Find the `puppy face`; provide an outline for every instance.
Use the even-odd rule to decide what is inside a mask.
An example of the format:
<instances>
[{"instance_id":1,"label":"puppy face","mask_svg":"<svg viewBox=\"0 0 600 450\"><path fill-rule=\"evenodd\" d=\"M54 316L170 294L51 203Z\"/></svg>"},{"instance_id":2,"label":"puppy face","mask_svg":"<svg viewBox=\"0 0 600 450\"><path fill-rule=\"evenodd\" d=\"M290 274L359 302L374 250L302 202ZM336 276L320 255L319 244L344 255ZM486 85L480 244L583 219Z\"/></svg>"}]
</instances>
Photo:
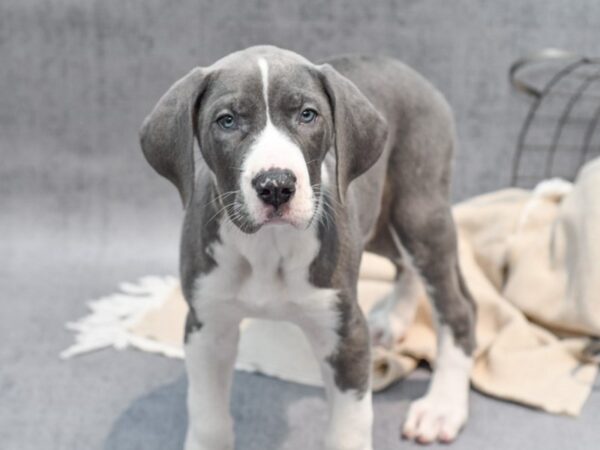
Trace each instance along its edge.
<instances>
[{"instance_id":1,"label":"puppy face","mask_svg":"<svg viewBox=\"0 0 600 450\"><path fill-rule=\"evenodd\" d=\"M266 225L276 224L305 228L310 224L319 206L322 162L333 143L333 121L329 99L317 72L311 64L295 55L278 54L276 58L271 55L256 53L243 53L226 58L215 65L203 94L196 105L195 131L202 154L214 175L219 193L220 205L227 213L228 218L244 232L254 232Z\"/></svg>"},{"instance_id":2,"label":"puppy face","mask_svg":"<svg viewBox=\"0 0 600 450\"><path fill-rule=\"evenodd\" d=\"M144 155L153 168L177 187L185 208L190 207L195 187L194 138L198 143L204 160L212 172L219 195L217 203L228 219L243 231L251 233L266 225L275 224L305 228L311 223L320 207L323 159L331 148L335 153L335 179L332 191L339 205L343 206L349 184L373 165L383 152L387 137L387 125L384 118L357 87L328 64L316 66L295 53L269 46L258 46L233 53L209 67L196 67L170 87L143 122L140 132L140 142Z\"/></svg>"}]
</instances>

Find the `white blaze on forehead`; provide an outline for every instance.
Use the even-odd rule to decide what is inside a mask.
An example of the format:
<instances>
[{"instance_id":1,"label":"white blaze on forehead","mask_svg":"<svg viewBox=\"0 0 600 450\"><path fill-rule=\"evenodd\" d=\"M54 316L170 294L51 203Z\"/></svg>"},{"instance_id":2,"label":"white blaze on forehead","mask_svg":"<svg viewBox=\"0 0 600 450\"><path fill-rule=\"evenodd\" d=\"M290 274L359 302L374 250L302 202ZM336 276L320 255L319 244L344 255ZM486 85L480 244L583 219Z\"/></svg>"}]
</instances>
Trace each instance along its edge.
<instances>
[{"instance_id":1,"label":"white blaze on forehead","mask_svg":"<svg viewBox=\"0 0 600 450\"><path fill-rule=\"evenodd\" d=\"M262 85L263 97L265 104L267 119L269 119L269 115L268 92L268 64L264 58L259 58L258 63L261 74Z\"/></svg>"},{"instance_id":2,"label":"white blaze on forehead","mask_svg":"<svg viewBox=\"0 0 600 450\"><path fill-rule=\"evenodd\" d=\"M265 103L265 127L257 135L243 164L242 173L241 187L245 202L250 214L256 222L261 223L267 219L268 209L258 197L256 192L252 185L252 181L260 172L276 168L290 170L296 177L296 191L289 204L287 216L291 221L299 225L309 222L313 213L313 197L308 170L302 151L292 139L273 124L272 120L272 114L269 108L268 88L269 84L269 67L267 61L263 58L258 58L258 66L261 74L263 98Z\"/></svg>"}]
</instances>

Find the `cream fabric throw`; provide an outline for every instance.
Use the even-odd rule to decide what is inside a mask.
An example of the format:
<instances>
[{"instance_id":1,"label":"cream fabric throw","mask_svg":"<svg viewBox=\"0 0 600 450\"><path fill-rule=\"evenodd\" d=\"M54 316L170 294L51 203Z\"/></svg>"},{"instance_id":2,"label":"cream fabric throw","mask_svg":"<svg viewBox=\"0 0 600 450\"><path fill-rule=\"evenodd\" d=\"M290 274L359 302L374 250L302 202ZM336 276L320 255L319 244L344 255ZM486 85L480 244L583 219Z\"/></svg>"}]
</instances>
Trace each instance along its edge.
<instances>
[{"instance_id":1,"label":"cream fabric throw","mask_svg":"<svg viewBox=\"0 0 600 450\"><path fill-rule=\"evenodd\" d=\"M460 261L465 278L478 306L477 335L478 343L472 375L472 386L487 394L552 412L578 416L596 378L597 366L581 357L590 336L600 336L600 159L584 167L574 185L558 180L543 182L533 191L508 189L477 197L453 207L458 230ZM243 323L237 368L266 374L288 380L313 385L321 385L319 369L301 332L294 325L260 320L248 320ZM420 360L435 363L436 343L430 308L426 298L421 298L416 318L403 340L390 351L380 348L374 348L373 389L380 390L413 371ZM131 330L136 335L180 348L186 306L177 287L162 306L147 313ZM364 254L359 285L359 300L366 312L390 290L394 272L390 264L377 256Z\"/></svg>"}]
</instances>

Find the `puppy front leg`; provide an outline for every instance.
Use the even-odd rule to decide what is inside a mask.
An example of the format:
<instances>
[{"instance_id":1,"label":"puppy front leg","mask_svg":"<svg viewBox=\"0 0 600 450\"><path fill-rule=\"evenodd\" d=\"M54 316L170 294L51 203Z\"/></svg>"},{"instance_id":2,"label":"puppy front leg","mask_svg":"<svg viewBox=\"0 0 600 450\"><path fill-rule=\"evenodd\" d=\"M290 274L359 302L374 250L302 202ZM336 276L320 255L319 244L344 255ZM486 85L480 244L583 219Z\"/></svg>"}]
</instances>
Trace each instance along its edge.
<instances>
[{"instance_id":1,"label":"puppy front leg","mask_svg":"<svg viewBox=\"0 0 600 450\"><path fill-rule=\"evenodd\" d=\"M339 323L321 324L317 326L303 327L321 367L329 408L329 420L325 438L325 450L372 450L372 428L373 418L370 379L370 368L371 364L369 334L366 321L356 304L344 305L344 310L336 318Z\"/></svg>"},{"instance_id":2,"label":"puppy front leg","mask_svg":"<svg viewBox=\"0 0 600 450\"><path fill-rule=\"evenodd\" d=\"M233 422L229 411L231 382L239 337L239 319L212 316L206 320L195 317L194 311L190 311L186 327L185 358L189 386L187 399L188 413L188 428L184 450L234 450Z\"/></svg>"}]
</instances>

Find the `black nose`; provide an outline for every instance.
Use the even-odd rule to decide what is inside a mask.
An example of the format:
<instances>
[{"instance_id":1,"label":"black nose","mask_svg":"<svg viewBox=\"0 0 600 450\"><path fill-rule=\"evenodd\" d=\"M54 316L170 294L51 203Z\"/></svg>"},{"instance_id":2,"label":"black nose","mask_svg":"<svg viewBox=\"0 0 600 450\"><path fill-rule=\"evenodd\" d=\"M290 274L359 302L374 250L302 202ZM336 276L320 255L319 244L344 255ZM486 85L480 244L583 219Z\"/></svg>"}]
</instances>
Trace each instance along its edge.
<instances>
[{"instance_id":1,"label":"black nose","mask_svg":"<svg viewBox=\"0 0 600 450\"><path fill-rule=\"evenodd\" d=\"M273 206L277 209L281 205L289 201L295 193L295 188L296 178L290 170L276 169L272 169L260 173L252 180L252 184L257 193L258 197L265 203Z\"/></svg>"}]
</instances>

